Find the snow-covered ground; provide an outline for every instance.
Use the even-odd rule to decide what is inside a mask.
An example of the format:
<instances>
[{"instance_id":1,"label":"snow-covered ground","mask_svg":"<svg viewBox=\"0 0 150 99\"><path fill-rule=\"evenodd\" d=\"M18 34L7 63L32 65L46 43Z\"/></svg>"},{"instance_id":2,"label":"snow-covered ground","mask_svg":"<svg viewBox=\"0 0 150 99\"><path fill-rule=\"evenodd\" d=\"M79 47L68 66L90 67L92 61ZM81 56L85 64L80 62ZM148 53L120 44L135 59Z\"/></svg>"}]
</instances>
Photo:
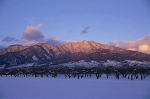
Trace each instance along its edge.
<instances>
[{"instance_id":1,"label":"snow-covered ground","mask_svg":"<svg viewBox=\"0 0 150 99\"><path fill-rule=\"evenodd\" d=\"M125 65L125 64L131 66L135 66L136 65L137 66L150 67L150 62L145 62L147 61L142 62L142 61L131 60L127 60L120 62L111 60L103 61L98 62L93 60L88 62L87 62L83 60L79 60L81 61L74 62L70 62L62 64L59 65L64 66L73 67L77 66L92 67L102 66L102 65L107 67L108 66L112 66L117 67Z\"/></svg>"},{"instance_id":2,"label":"snow-covered ground","mask_svg":"<svg viewBox=\"0 0 150 99\"><path fill-rule=\"evenodd\" d=\"M95 61L93 60L89 61L81 60L79 61L74 61L60 64L54 65L51 63L47 64L49 63L42 64L32 63L28 63L19 65L11 66L7 66L8 69L8 67L11 68L20 68L24 67L39 66L62 66L75 67L79 66L80 67L94 67L103 66L108 67L106 66L120 67L125 65L132 66L137 66L146 67L150 67L150 62L144 61L128 60L120 61L122 62L112 60L102 61ZM0 65L0 69L3 69L5 66L6 65Z\"/></svg>"},{"instance_id":3,"label":"snow-covered ground","mask_svg":"<svg viewBox=\"0 0 150 99\"><path fill-rule=\"evenodd\" d=\"M86 79L76 79L70 78L72 79L58 78L46 78L48 77L43 78L37 77L39 78L27 77L29 78L19 77L0 77L0 99L150 99L150 79L142 80L131 80L123 79L119 80L111 78L111 79L102 78L97 80L98 79L93 78L93 79L88 78Z\"/></svg>"}]
</instances>

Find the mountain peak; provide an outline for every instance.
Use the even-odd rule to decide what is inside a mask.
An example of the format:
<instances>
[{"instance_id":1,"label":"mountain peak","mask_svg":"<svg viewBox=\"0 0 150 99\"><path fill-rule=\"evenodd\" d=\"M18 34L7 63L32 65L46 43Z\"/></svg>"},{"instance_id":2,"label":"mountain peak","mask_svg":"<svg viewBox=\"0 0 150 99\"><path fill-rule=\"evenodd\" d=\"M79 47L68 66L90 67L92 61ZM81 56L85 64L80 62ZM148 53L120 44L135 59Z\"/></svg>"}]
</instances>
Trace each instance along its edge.
<instances>
[{"instance_id":1,"label":"mountain peak","mask_svg":"<svg viewBox=\"0 0 150 99\"><path fill-rule=\"evenodd\" d=\"M81 52L92 53L100 49L107 49L111 50L118 49L114 47L109 45L105 44L98 43L94 41L90 41L84 40L83 41L77 42L68 42L62 45L61 47L62 47L67 50L68 50L73 53L76 52Z\"/></svg>"}]
</instances>

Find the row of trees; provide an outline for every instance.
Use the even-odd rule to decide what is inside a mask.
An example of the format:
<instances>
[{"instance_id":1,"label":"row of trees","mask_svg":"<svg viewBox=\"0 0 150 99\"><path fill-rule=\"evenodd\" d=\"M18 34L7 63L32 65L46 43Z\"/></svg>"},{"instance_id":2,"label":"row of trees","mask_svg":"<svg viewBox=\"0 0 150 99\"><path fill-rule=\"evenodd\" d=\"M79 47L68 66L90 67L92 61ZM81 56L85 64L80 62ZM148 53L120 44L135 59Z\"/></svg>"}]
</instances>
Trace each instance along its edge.
<instances>
[{"instance_id":1,"label":"row of trees","mask_svg":"<svg viewBox=\"0 0 150 99\"><path fill-rule=\"evenodd\" d=\"M13 76L18 77L16 76L21 76L28 77L26 76L40 77L44 77L44 76L48 77L52 77L56 78L59 74L63 75L67 78L81 78L92 77L93 75L98 79L103 75L105 74L108 79L111 75L114 75L118 80L121 77L133 80L134 79L138 79L140 78L141 80L146 78L146 77L150 75L150 69L149 67L145 67L135 66L131 67L127 66L123 67L111 67L113 66L105 67L104 66L98 67L71 67L59 66L51 67L45 66L41 67L35 66L33 67L15 68L10 69L4 68L6 69L0 69L0 76Z\"/></svg>"}]
</instances>

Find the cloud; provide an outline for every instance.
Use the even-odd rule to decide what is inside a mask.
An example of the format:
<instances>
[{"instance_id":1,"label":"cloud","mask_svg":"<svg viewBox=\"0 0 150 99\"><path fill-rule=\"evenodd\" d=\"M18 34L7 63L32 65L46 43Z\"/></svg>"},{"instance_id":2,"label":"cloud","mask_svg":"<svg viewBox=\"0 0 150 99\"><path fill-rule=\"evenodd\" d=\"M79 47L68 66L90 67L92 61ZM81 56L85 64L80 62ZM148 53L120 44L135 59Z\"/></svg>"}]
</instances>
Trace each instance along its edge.
<instances>
[{"instance_id":1,"label":"cloud","mask_svg":"<svg viewBox=\"0 0 150 99\"><path fill-rule=\"evenodd\" d=\"M3 38L2 41L3 42L9 42L18 41L16 38L7 36L8 37Z\"/></svg>"},{"instance_id":2,"label":"cloud","mask_svg":"<svg viewBox=\"0 0 150 99\"><path fill-rule=\"evenodd\" d=\"M40 29L43 25L42 24L38 24L35 26L29 26L25 29L23 33L23 37L22 44L25 45L33 45L39 43L46 43L54 45L59 45L63 43L63 41L62 41L57 38L51 37L52 38L47 38L45 37Z\"/></svg>"},{"instance_id":3,"label":"cloud","mask_svg":"<svg viewBox=\"0 0 150 99\"><path fill-rule=\"evenodd\" d=\"M143 45L140 45L138 49L140 50L138 51L145 52L150 52L150 45L145 45L147 44Z\"/></svg>"},{"instance_id":4,"label":"cloud","mask_svg":"<svg viewBox=\"0 0 150 99\"><path fill-rule=\"evenodd\" d=\"M114 42L108 43L111 45L126 49L130 50L137 51L145 53L149 53L150 55L150 35L148 35L138 40L129 42Z\"/></svg>"},{"instance_id":5,"label":"cloud","mask_svg":"<svg viewBox=\"0 0 150 99\"><path fill-rule=\"evenodd\" d=\"M81 34L85 34L89 33L89 31L90 27L88 26L84 28L81 32Z\"/></svg>"},{"instance_id":6,"label":"cloud","mask_svg":"<svg viewBox=\"0 0 150 99\"><path fill-rule=\"evenodd\" d=\"M44 36L39 28L43 25L41 24L39 24L35 26L28 26L23 33L23 39L28 40L33 40L40 41L44 39Z\"/></svg>"}]
</instances>

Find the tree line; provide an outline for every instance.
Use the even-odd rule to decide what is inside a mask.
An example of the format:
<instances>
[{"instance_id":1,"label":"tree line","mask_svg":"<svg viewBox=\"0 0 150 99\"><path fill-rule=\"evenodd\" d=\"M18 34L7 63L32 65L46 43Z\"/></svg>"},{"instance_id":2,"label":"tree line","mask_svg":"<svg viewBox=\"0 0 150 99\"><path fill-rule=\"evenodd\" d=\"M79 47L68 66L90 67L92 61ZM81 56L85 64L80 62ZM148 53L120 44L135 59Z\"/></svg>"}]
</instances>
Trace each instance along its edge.
<instances>
[{"instance_id":1,"label":"tree line","mask_svg":"<svg viewBox=\"0 0 150 99\"><path fill-rule=\"evenodd\" d=\"M30 67L14 68L6 68L0 69L0 76L14 76L16 77L21 76L26 77L30 76L37 77L51 77L56 78L60 73L60 75L64 75L65 78L76 78L80 79L83 78L92 77L94 75L96 79L99 79L102 75L106 75L106 78L108 78L113 75L116 79L125 78L133 80L134 79L139 79L143 80L144 79L150 75L150 67L133 66L129 66L125 65L127 66L115 67L111 66L105 67L106 66L92 67L79 67L73 66L75 67L58 66L51 66L53 67L47 66L34 66Z\"/></svg>"}]
</instances>

